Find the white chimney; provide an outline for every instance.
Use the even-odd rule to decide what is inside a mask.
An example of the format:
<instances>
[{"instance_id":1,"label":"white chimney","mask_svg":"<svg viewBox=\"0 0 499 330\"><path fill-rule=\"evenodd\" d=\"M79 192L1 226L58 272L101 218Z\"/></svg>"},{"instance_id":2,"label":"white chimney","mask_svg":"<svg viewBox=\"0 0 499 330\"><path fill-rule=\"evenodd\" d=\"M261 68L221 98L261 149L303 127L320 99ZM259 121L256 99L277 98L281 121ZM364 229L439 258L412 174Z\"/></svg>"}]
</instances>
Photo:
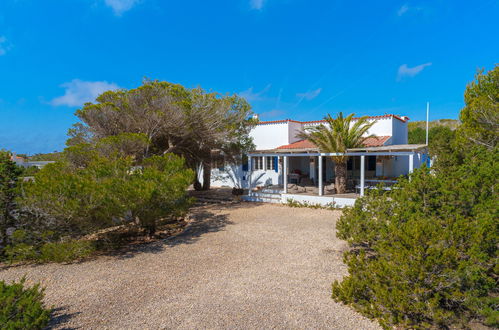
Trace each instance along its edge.
<instances>
[{"instance_id":1,"label":"white chimney","mask_svg":"<svg viewBox=\"0 0 499 330\"><path fill-rule=\"evenodd\" d=\"M255 120L259 120L259 115L258 114L254 114L252 118Z\"/></svg>"}]
</instances>

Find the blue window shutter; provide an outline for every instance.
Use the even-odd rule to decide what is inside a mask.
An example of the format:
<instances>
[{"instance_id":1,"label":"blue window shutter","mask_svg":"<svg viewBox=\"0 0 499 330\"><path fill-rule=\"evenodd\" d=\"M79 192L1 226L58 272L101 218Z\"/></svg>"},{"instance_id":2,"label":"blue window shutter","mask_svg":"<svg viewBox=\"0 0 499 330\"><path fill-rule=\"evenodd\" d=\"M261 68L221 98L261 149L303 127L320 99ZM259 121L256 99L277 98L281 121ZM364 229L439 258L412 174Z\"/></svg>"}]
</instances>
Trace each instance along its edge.
<instances>
[{"instance_id":1,"label":"blue window shutter","mask_svg":"<svg viewBox=\"0 0 499 330\"><path fill-rule=\"evenodd\" d=\"M277 174L278 171L278 157L273 157L274 165L274 169Z\"/></svg>"}]
</instances>

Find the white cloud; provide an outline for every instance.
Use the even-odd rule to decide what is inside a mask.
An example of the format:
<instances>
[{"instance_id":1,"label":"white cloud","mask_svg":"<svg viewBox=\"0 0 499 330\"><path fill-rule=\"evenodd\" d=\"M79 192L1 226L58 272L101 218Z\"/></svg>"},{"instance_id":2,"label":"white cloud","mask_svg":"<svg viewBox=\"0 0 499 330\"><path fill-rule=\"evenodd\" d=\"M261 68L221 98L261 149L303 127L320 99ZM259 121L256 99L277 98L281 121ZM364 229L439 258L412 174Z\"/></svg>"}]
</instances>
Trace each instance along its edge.
<instances>
[{"instance_id":1,"label":"white cloud","mask_svg":"<svg viewBox=\"0 0 499 330\"><path fill-rule=\"evenodd\" d=\"M7 45L7 40L5 36L0 36L0 56L5 55L10 48L8 44Z\"/></svg>"},{"instance_id":2,"label":"white cloud","mask_svg":"<svg viewBox=\"0 0 499 330\"><path fill-rule=\"evenodd\" d=\"M422 13L423 11L427 11L428 8L415 6L410 6L408 5L410 4L406 3L403 5L398 9L396 14L400 17L407 14L411 14Z\"/></svg>"},{"instance_id":3,"label":"white cloud","mask_svg":"<svg viewBox=\"0 0 499 330\"><path fill-rule=\"evenodd\" d=\"M265 94L266 93L270 90L271 86L269 83L263 90L262 90L258 92L254 92L254 88L252 87L247 90L238 93L240 97L241 97L245 98L248 102L257 101L261 101L266 99Z\"/></svg>"},{"instance_id":4,"label":"white cloud","mask_svg":"<svg viewBox=\"0 0 499 330\"><path fill-rule=\"evenodd\" d=\"M406 63L402 65L398 68L397 79L399 81L406 77L413 77L423 71L425 67L431 66L432 64L430 61L429 63L425 63L414 67L408 67Z\"/></svg>"},{"instance_id":5,"label":"white cloud","mask_svg":"<svg viewBox=\"0 0 499 330\"><path fill-rule=\"evenodd\" d=\"M87 102L93 102L101 94L106 91L119 89L118 85L114 83L109 83L105 81L97 81L93 82L89 81L84 81L77 79L75 79L69 82L62 84L61 87L65 88L65 94L55 98L49 103L55 106L68 106L72 107L76 106L80 106Z\"/></svg>"},{"instance_id":6,"label":"white cloud","mask_svg":"<svg viewBox=\"0 0 499 330\"><path fill-rule=\"evenodd\" d=\"M311 100L315 98L321 93L322 89L323 88L318 88L318 89L311 91L310 91L303 93L297 93L296 95L302 99Z\"/></svg>"},{"instance_id":7,"label":"white cloud","mask_svg":"<svg viewBox=\"0 0 499 330\"><path fill-rule=\"evenodd\" d=\"M401 16L408 12L410 8L407 3L405 4L398 9L397 14L399 16Z\"/></svg>"},{"instance_id":8,"label":"white cloud","mask_svg":"<svg viewBox=\"0 0 499 330\"><path fill-rule=\"evenodd\" d=\"M250 0L250 5L252 9L258 10L262 10L264 5L266 1L267 0Z\"/></svg>"},{"instance_id":9,"label":"white cloud","mask_svg":"<svg viewBox=\"0 0 499 330\"><path fill-rule=\"evenodd\" d=\"M120 16L125 12L131 9L137 4L138 4L140 0L104 0L106 5L111 8L116 16Z\"/></svg>"}]
</instances>

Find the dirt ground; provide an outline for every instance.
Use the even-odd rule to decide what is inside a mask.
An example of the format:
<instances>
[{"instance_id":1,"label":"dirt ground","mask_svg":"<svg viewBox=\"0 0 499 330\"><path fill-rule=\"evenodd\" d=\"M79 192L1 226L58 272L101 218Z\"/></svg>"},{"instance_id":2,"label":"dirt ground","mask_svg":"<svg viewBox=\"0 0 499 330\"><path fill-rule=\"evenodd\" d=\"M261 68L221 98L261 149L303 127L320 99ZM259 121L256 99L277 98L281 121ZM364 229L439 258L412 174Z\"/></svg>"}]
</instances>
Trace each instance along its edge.
<instances>
[{"instance_id":1,"label":"dirt ground","mask_svg":"<svg viewBox=\"0 0 499 330\"><path fill-rule=\"evenodd\" d=\"M335 224L341 212L264 204L243 203L227 205L214 205L195 208L195 220L184 233L177 237L142 245L119 255L99 257L93 260L68 265L54 264L31 266L18 266L0 270L0 279L11 281L26 275L29 283L40 282L46 287L46 303L56 308L52 324L53 328L112 329L209 329L230 328L259 329L267 328L282 329L379 329L378 325L363 317L348 307L331 300L331 282L346 275L346 267L342 262L342 252L347 245L335 237Z\"/></svg>"}]
</instances>

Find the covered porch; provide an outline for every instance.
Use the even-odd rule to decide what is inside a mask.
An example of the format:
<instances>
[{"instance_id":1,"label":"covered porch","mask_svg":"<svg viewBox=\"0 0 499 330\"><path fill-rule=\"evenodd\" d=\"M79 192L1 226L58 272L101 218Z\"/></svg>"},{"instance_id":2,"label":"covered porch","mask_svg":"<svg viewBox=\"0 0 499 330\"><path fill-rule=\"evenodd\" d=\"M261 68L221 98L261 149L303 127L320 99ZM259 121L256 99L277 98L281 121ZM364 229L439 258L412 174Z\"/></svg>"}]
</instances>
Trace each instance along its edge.
<instances>
[{"instance_id":1,"label":"covered porch","mask_svg":"<svg viewBox=\"0 0 499 330\"><path fill-rule=\"evenodd\" d=\"M426 145L393 145L389 146L369 147L354 149L350 149L345 153L322 153L315 149L301 150L288 150L278 149L252 152L249 156L249 170L248 177L250 193L262 191L281 194L282 202L287 197L297 200L316 202L320 204L328 203L328 200L350 199L354 201L358 196L363 196L368 189L374 189L381 184L384 190L390 190L400 175L407 175L424 162L426 150ZM349 156L347 167L347 192L339 195L335 183L335 177L333 156ZM261 168L253 165L260 162L273 162L274 176L272 182L267 180L259 181L263 175L257 169ZM269 168L264 163L261 167ZM353 202L345 204L353 205Z\"/></svg>"}]
</instances>

